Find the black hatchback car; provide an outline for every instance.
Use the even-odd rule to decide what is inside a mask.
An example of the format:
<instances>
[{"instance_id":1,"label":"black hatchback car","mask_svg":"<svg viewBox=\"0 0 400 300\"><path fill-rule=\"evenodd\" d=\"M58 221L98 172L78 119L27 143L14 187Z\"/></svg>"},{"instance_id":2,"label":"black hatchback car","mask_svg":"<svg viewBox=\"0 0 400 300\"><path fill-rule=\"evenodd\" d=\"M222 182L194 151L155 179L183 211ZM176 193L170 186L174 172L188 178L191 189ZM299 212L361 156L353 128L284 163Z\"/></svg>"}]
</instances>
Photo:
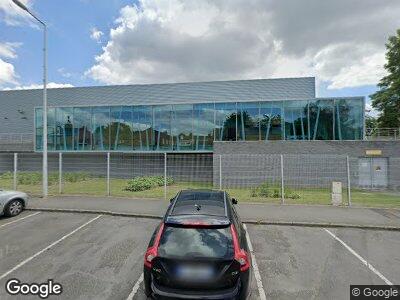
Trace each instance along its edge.
<instances>
[{"instance_id":1,"label":"black hatchback car","mask_svg":"<svg viewBox=\"0 0 400 300\"><path fill-rule=\"evenodd\" d=\"M233 204L237 203L236 199L231 199L226 192L210 190L183 190L173 198L164 218L153 234L144 258L144 282L145 292L148 297L172 299L245 299L249 296L251 276L251 257L249 253L245 231Z\"/></svg>"}]
</instances>

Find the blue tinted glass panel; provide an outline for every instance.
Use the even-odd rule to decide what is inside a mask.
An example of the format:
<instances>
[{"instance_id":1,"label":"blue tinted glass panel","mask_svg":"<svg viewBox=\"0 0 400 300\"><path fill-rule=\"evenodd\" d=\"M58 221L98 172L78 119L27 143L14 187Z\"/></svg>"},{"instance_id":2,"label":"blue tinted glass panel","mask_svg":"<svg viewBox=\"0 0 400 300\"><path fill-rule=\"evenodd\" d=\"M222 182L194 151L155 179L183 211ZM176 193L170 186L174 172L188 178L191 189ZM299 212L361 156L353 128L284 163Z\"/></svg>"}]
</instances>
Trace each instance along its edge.
<instances>
[{"instance_id":1,"label":"blue tinted glass panel","mask_svg":"<svg viewBox=\"0 0 400 300\"><path fill-rule=\"evenodd\" d=\"M283 124L282 126L283 113L282 102L260 102L260 126L261 140L283 140Z\"/></svg>"},{"instance_id":2,"label":"blue tinted glass panel","mask_svg":"<svg viewBox=\"0 0 400 300\"><path fill-rule=\"evenodd\" d=\"M111 107L111 113L110 136L111 142L110 146L111 150L131 150L133 146L132 145L132 133L133 135L132 128L132 107L128 106L118 106L116 107Z\"/></svg>"},{"instance_id":3,"label":"blue tinted glass panel","mask_svg":"<svg viewBox=\"0 0 400 300\"><path fill-rule=\"evenodd\" d=\"M364 103L363 99L335 99L335 135L336 140L361 140L363 137L363 125Z\"/></svg>"},{"instance_id":4,"label":"blue tinted glass panel","mask_svg":"<svg viewBox=\"0 0 400 300\"><path fill-rule=\"evenodd\" d=\"M42 150L43 142L43 120L42 116L43 112L41 108L39 108L35 109L35 149L38 151Z\"/></svg>"},{"instance_id":5,"label":"blue tinted glass panel","mask_svg":"<svg viewBox=\"0 0 400 300\"><path fill-rule=\"evenodd\" d=\"M55 117L56 118L55 123L56 127L55 132L55 138L56 150L69 151L73 150L74 133L73 126L73 108L56 108Z\"/></svg>"},{"instance_id":6,"label":"blue tinted glass panel","mask_svg":"<svg viewBox=\"0 0 400 300\"><path fill-rule=\"evenodd\" d=\"M173 150L178 151L184 151L193 150L194 146L193 135L193 105L172 105L172 122L171 129L172 127L173 145Z\"/></svg>"},{"instance_id":7,"label":"blue tinted glass panel","mask_svg":"<svg viewBox=\"0 0 400 300\"><path fill-rule=\"evenodd\" d=\"M260 117L260 111L259 102L238 102L237 105L238 110L237 115L237 125L238 123L237 138L239 140L254 141L258 141L260 138L260 129L259 125Z\"/></svg>"},{"instance_id":8,"label":"blue tinted glass panel","mask_svg":"<svg viewBox=\"0 0 400 300\"><path fill-rule=\"evenodd\" d=\"M92 149L92 135L91 112L91 108L74 108L74 113L73 117L74 121L74 150L83 151L87 151Z\"/></svg>"},{"instance_id":9,"label":"blue tinted glass panel","mask_svg":"<svg viewBox=\"0 0 400 300\"><path fill-rule=\"evenodd\" d=\"M110 150L110 107L94 107L92 110L92 117L93 139L93 150Z\"/></svg>"},{"instance_id":10,"label":"blue tinted glass panel","mask_svg":"<svg viewBox=\"0 0 400 300\"><path fill-rule=\"evenodd\" d=\"M55 140L55 109L53 108L48 108L47 111L47 128L48 132L47 133L48 139L47 143L48 147L48 150L51 151L56 149Z\"/></svg>"},{"instance_id":11,"label":"blue tinted glass panel","mask_svg":"<svg viewBox=\"0 0 400 300\"><path fill-rule=\"evenodd\" d=\"M284 115L285 125L284 123L285 131L285 140L308 140L308 101L284 101Z\"/></svg>"},{"instance_id":12,"label":"blue tinted glass panel","mask_svg":"<svg viewBox=\"0 0 400 300\"><path fill-rule=\"evenodd\" d=\"M310 102L309 107L310 129L310 140L334 140L334 128L333 124L334 120L334 100L319 100Z\"/></svg>"},{"instance_id":13,"label":"blue tinted glass panel","mask_svg":"<svg viewBox=\"0 0 400 300\"><path fill-rule=\"evenodd\" d=\"M133 139L133 149L137 151L148 151L153 149L153 128L152 123L153 119L152 108L151 106L133 106L132 111L133 109L132 117Z\"/></svg>"},{"instance_id":14,"label":"blue tinted glass panel","mask_svg":"<svg viewBox=\"0 0 400 300\"><path fill-rule=\"evenodd\" d=\"M214 121L215 115L214 110L214 106L213 102L208 104L195 104L193 112L193 120L194 150L212 150L214 138L214 130L215 126Z\"/></svg>"},{"instance_id":15,"label":"blue tinted glass panel","mask_svg":"<svg viewBox=\"0 0 400 300\"><path fill-rule=\"evenodd\" d=\"M171 120L172 109L171 105L163 105L161 106L154 106L154 118L153 122L154 126L153 131L154 129L153 142L153 150L160 151L164 151L164 150L168 151L172 150Z\"/></svg>"},{"instance_id":16,"label":"blue tinted glass panel","mask_svg":"<svg viewBox=\"0 0 400 300\"><path fill-rule=\"evenodd\" d=\"M236 141L236 131L237 123L236 116L237 114L236 103L215 103L215 140L220 141Z\"/></svg>"}]
</instances>

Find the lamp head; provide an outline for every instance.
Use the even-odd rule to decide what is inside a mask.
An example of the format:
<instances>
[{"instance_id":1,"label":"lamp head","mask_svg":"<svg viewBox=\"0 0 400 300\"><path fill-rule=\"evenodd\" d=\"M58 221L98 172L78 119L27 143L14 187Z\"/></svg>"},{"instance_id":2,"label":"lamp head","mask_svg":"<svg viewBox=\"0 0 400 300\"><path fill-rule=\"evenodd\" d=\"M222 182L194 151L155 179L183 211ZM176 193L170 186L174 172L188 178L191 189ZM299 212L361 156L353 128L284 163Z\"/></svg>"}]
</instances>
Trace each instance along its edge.
<instances>
[{"instance_id":1,"label":"lamp head","mask_svg":"<svg viewBox=\"0 0 400 300\"><path fill-rule=\"evenodd\" d=\"M28 8L21 2L18 0L13 0L11 1L22 9L28 12L29 12Z\"/></svg>"}]
</instances>

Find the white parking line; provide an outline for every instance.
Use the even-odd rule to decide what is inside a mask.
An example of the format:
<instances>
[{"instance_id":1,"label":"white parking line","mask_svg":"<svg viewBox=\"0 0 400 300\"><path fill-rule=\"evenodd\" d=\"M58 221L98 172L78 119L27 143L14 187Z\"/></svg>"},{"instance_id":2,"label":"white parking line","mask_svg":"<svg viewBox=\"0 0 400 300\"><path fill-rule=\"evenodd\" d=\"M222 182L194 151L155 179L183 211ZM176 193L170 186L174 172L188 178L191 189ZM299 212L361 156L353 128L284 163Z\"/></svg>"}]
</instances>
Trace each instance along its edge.
<instances>
[{"instance_id":1,"label":"white parking line","mask_svg":"<svg viewBox=\"0 0 400 300\"><path fill-rule=\"evenodd\" d=\"M377 275L388 285L392 285L394 284L390 281L376 269L367 261L357 253L349 246L343 241L330 231L327 229L324 230L329 234L336 240L342 244L347 250L355 256L366 266L373 272Z\"/></svg>"},{"instance_id":2,"label":"white parking line","mask_svg":"<svg viewBox=\"0 0 400 300\"><path fill-rule=\"evenodd\" d=\"M90 220L84 224L80 226L71 232L65 235L59 239L43 249L20 263L13 268L6 272L0 276L0 280L1 280L24 265L29 262L33 259L41 254L46 251L50 249L59 243L72 235L81 229L85 227L94 221L100 218L103 215L98 215L98 216Z\"/></svg>"},{"instance_id":3,"label":"white parking line","mask_svg":"<svg viewBox=\"0 0 400 300\"><path fill-rule=\"evenodd\" d=\"M261 300L266 300L266 297L261 277L259 270L253 250L252 244L247 230L247 226L244 224L243 223L244 228L246 231L246 237L251 256L252 260L252 264L257 284L259 295Z\"/></svg>"},{"instance_id":4,"label":"white parking line","mask_svg":"<svg viewBox=\"0 0 400 300\"><path fill-rule=\"evenodd\" d=\"M36 212L36 213L31 214L21 218L16 219L10 222L0 225L0 228L4 227L11 224L15 223L28 218L36 215L40 214L40 212Z\"/></svg>"},{"instance_id":5,"label":"white parking line","mask_svg":"<svg viewBox=\"0 0 400 300\"><path fill-rule=\"evenodd\" d=\"M143 282L144 278L143 272L136 282L131 292L127 298L127 300L132 300L135 295L137 292L139 288L141 283Z\"/></svg>"}]
</instances>

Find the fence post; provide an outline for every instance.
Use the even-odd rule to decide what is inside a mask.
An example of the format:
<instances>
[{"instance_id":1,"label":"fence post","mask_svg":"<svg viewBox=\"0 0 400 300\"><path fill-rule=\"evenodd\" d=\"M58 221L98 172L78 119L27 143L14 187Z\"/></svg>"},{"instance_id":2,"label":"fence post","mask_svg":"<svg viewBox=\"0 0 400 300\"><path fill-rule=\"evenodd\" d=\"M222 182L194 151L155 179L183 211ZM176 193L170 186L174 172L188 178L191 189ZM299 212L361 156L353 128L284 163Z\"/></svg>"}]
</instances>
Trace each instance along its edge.
<instances>
[{"instance_id":1,"label":"fence post","mask_svg":"<svg viewBox=\"0 0 400 300\"><path fill-rule=\"evenodd\" d=\"M17 178L18 162L18 154L16 153L14 153L14 164L13 181L13 189L16 190L17 188Z\"/></svg>"},{"instance_id":2,"label":"fence post","mask_svg":"<svg viewBox=\"0 0 400 300\"><path fill-rule=\"evenodd\" d=\"M219 190L222 190L222 155L219 155Z\"/></svg>"},{"instance_id":3,"label":"fence post","mask_svg":"<svg viewBox=\"0 0 400 300\"><path fill-rule=\"evenodd\" d=\"M107 196L110 196L111 192L110 191L110 152L107 152Z\"/></svg>"},{"instance_id":4,"label":"fence post","mask_svg":"<svg viewBox=\"0 0 400 300\"><path fill-rule=\"evenodd\" d=\"M281 153L280 158L281 175L281 204L283 204L285 203L285 199L284 192L285 194L284 183L284 165L283 156Z\"/></svg>"},{"instance_id":5,"label":"fence post","mask_svg":"<svg viewBox=\"0 0 400 300\"><path fill-rule=\"evenodd\" d=\"M167 154L165 151L164 156L164 199L167 200Z\"/></svg>"},{"instance_id":6,"label":"fence post","mask_svg":"<svg viewBox=\"0 0 400 300\"><path fill-rule=\"evenodd\" d=\"M63 190L63 178L62 161L62 154L60 151L59 156L59 177L58 175L59 179L59 194L62 194Z\"/></svg>"},{"instance_id":7,"label":"fence post","mask_svg":"<svg viewBox=\"0 0 400 300\"><path fill-rule=\"evenodd\" d=\"M350 175L350 171L349 156L346 156L346 160L347 176L347 186L348 202L348 206L351 206L351 186Z\"/></svg>"}]
</instances>

